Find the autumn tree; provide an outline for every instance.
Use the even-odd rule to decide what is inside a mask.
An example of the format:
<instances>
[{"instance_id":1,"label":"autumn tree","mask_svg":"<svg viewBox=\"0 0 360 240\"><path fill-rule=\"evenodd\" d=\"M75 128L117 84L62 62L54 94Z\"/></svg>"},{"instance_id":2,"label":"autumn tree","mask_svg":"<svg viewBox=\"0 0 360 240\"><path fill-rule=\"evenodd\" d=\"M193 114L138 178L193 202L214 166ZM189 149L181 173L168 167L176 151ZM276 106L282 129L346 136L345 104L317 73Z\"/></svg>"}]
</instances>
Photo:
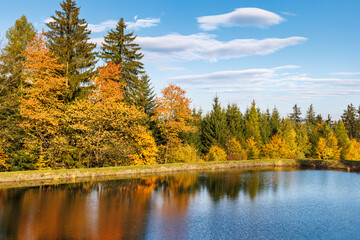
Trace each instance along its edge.
<instances>
[{"instance_id":1,"label":"autumn tree","mask_svg":"<svg viewBox=\"0 0 360 240\"><path fill-rule=\"evenodd\" d=\"M341 120L336 124L335 129L335 134L338 140L338 144L340 148L341 152L340 153L340 159L344 160L348 159L348 155L350 146L350 140L348 136L348 132L346 129L344 124L342 120Z\"/></svg>"},{"instance_id":2,"label":"autumn tree","mask_svg":"<svg viewBox=\"0 0 360 240\"><path fill-rule=\"evenodd\" d=\"M154 164L157 151L155 141L145 124L146 115L135 107L131 107L125 103L123 95L123 83L120 78L121 66L110 62L109 64L99 69L99 73L93 77L94 88L88 99L78 99L71 104L67 112L67 117L69 120L68 132L71 137L70 141L75 151L68 153L75 161L74 166L82 166L91 167L98 166L133 165ZM80 162L76 162L79 158Z\"/></svg>"},{"instance_id":3,"label":"autumn tree","mask_svg":"<svg viewBox=\"0 0 360 240\"><path fill-rule=\"evenodd\" d=\"M8 160L12 165L12 169L21 169L25 167L21 162L27 161L22 156L20 153L23 148L24 131L19 125L22 120L20 113L20 102L25 90L30 85L26 82L25 71L25 65L26 55L25 50L28 43L35 37L35 29L33 24L29 23L24 14L21 18L15 21L15 25L8 29L6 33L6 37L7 43L2 50L0 54L0 139L4 140L3 146L8 155Z\"/></svg>"},{"instance_id":4,"label":"autumn tree","mask_svg":"<svg viewBox=\"0 0 360 240\"><path fill-rule=\"evenodd\" d=\"M254 137L250 137L250 138L246 140L246 149L247 159L253 160L251 159L257 159L259 158L260 150L258 148L258 144L254 139Z\"/></svg>"},{"instance_id":5,"label":"autumn tree","mask_svg":"<svg viewBox=\"0 0 360 240\"><path fill-rule=\"evenodd\" d=\"M25 63L25 67L28 81L31 86L27 89L26 93L21 102L20 112L24 120L21 125L26 132L26 147L29 153L37 156L36 168L43 169L41 168L56 167L55 159L57 154L55 150L56 148L56 139L61 127L61 121L64 116L64 96L66 93L66 79L58 73L63 69L63 65L59 65L57 59L54 55L46 46L46 42L45 38L42 34L38 34L34 40L28 44L26 49L27 59Z\"/></svg>"},{"instance_id":6,"label":"autumn tree","mask_svg":"<svg viewBox=\"0 0 360 240\"><path fill-rule=\"evenodd\" d=\"M109 31L105 37L101 49L100 57L106 62L113 62L122 66L121 79L126 83L124 97L129 104L141 107L147 114L151 113L154 107L154 94L151 86L150 79L145 73L143 64L141 61L143 57L143 53L140 53L141 47L135 42L136 38L133 32L125 33L127 27L123 19L121 18L114 29Z\"/></svg>"},{"instance_id":7,"label":"autumn tree","mask_svg":"<svg viewBox=\"0 0 360 240\"><path fill-rule=\"evenodd\" d=\"M84 19L79 18L80 8L76 6L75 2L71 0L64 0L60 5L63 11L56 11L54 16L51 16L51 21L46 24L49 29L47 33L49 50L50 49L58 58L59 63L63 64L64 68L60 72L62 76L67 78L66 84L68 88L68 92L66 96L66 101L71 101L80 96L84 96L86 91L85 87L89 82L94 70L96 62L96 56L94 51L96 44L89 42L91 32L88 28L88 25Z\"/></svg>"},{"instance_id":8,"label":"autumn tree","mask_svg":"<svg viewBox=\"0 0 360 240\"><path fill-rule=\"evenodd\" d=\"M296 155L284 139L282 139L280 135L277 134L272 136L269 142L264 145L262 150L265 158L271 159L292 158L296 158Z\"/></svg>"},{"instance_id":9,"label":"autumn tree","mask_svg":"<svg viewBox=\"0 0 360 240\"><path fill-rule=\"evenodd\" d=\"M180 132L185 131L185 132L194 130L189 124L188 121L192 119L190 107L191 100L185 96L186 91L177 86L171 83L169 86L161 90L161 96L156 98L156 107L154 110L154 119L157 123L166 142L165 159L165 163L167 160L167 156L169 148L173 148L177 145L182 143L182 139L179 138Z\"/></svg>"}]
</instances>

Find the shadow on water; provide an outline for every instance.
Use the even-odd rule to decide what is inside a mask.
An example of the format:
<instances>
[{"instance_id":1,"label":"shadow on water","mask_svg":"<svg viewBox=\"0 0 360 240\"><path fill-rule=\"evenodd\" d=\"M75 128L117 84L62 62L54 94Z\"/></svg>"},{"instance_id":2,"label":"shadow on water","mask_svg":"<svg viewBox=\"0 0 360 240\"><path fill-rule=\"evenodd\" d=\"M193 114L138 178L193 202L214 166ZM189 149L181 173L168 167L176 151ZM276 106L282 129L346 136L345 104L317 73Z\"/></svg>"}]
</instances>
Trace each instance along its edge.
<instances>
[{"instance_id":1,"label":"shadow on water","mask_svg":"<svg viewBox=\"0 0 360 240\"><path fill-rule=\"evenodd\" d=\"M254 202L261 193L269 191L276 192L281 181L281 173L276 171L267 172L234 170L206 173L179 174L168 176L149 177L136 179L110 180L98 182L90 182L11 189L0 189L0 238L7 239L140 239L145 237L149 222L150 213L155 212L165 221L173 221L174 231L181 226L181 222L186 218L191 200L203 191L207 193L212 202L216 204L223 199L228 199L234 201L238 199L240 195ZM170 233L162 236L173 237Z\"/></svg>"}]
</instances>

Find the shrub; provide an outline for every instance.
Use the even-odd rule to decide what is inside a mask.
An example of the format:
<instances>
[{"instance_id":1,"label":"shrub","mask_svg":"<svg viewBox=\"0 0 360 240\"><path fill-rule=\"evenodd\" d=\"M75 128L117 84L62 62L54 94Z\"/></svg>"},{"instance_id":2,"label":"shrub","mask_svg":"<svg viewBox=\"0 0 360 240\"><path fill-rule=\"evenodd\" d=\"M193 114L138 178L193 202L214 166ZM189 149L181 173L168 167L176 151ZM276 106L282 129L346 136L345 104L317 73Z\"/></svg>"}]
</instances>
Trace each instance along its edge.
<instances>
[{"instance_id":1,"label":"shrub","mask_svg":"<svg viewBox=\"0 0 360 240\"><path fill-rule=\"evenodd\" d=\"M169 151L168 161L169 163L180 162L193 162L197 161L197 154L195 149L191 146L187 144L183 145L182 145L175 147Z\"/></svg>"},{"instance_id":2,"label":"shrub","mask_svg":"<svg viewBox=\"0 0 360 240\"><path fill-rule=\"evenodd\" d=\"M212 146L210 149L207 157L208 161L226 161L227 159L227 155L225 151L221 148L217 146Z\"/></svg>"},{"instance_id":3,"label":"shrub","mask_svg":"<svg viewBox=\"0 0 360 240\"><path fill-rule=\"evenodd\" d=\"M247 157L246 152L241 146L240 142L235 139L236 138L232 138L230 139L229 139L226 145L226 149L227 157L228 160L245 160Z\"/></svg>"}]
</instances>

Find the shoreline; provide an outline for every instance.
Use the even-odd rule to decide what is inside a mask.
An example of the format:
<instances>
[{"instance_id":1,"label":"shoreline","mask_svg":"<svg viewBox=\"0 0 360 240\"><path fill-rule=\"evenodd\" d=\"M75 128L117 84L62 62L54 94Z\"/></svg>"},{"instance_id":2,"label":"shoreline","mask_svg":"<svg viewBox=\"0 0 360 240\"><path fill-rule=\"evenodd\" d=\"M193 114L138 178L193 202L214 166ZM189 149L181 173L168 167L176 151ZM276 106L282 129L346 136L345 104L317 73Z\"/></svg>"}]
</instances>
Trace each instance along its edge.
<instances>
[{"instance_id":1,"label":"shoreline","mask_svg":"<svg viewBox=\"0 0 360 240\"><path fill-rule=\"evenodd\" d=\"M353 172L360 172L360 161L319 160L307 159L275 159L273 160L247 160L219 162L202 162L180 163L152 165L132 166L111 167L99 168L77 169L45 170L40 170L13 172L4 172L0 173L0 188L35 186L47 184L54 184L71 183L83 181L89 181L106 180L116 178L128 178L167 173L174 173L191 171L226 170L258 170L279 167L291 167L303 169L326 170L339 170Z\"/></svg>"}]
</instances>

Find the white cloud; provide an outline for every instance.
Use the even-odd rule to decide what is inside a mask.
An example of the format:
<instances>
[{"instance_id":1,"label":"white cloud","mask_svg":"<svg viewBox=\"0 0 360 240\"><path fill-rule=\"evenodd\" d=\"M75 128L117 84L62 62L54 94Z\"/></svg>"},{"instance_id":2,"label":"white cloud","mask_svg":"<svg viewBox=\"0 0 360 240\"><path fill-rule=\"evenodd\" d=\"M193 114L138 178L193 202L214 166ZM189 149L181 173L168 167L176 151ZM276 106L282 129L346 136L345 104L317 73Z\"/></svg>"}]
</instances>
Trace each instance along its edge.
<instances>
[{"instance_id":1,"label":"white cloud","mask_svg":"<svg viewBox=\"0 0 360 240\"><path fill-rule=\"evenodd\" d=\"M274 69L246 69L248 70L228 71L223 71L206 74L198 75L190 75L175 77L168 79L171 81L182 83L192 84L215 83L247 83L266 80L272 78L274 75Z\"/></svg>"},{"instance_id":2,"label":"white cloud","mask_svg":"<svg viewBox=\"0 0 360 240\"><path fill-rule=\"evenodd\" d=\"M155 18L137 19L138 18L134 19L137 21L133 22L126 22L127 26L127 29L136 30L138 30L142 28L147 28L156 26L160 23L160 19L159 18Z\"/></svg>"},{"instance_id":3,"label":"white cloud","mask_svg":"<svg viewBox=\"0 0 360 240\"><path fill-rule=\"evenodd\" d=\"M176 60L207 60L211 62L215 62L219 59L228 59L254 55L264 55L269 54L285 47L300 44L308 39L301 37L277 38L271 38L259 40L255 39L237 39L226 42L216 40L214 35L202 33L187 35L182 35L175 33L157 37L137 37L136 41L143 49L146 58L150 58L150 60L163 60L168 61L169 59Z\"/></svg>"},{"instance_id":4,"label":"white cloud","mask_svg":"<svg viewBox=\"0 0 360 240\"><path fill-rule=\"evenodd\" d=\"M51 18L48 18L44 20L44 23L47 23L55 21Z\"/></svg>"},{"instance_id":5,"label":"white cloud","mask_svg":"<svg viewBox=\"0 0 360 240\"><path fill-rule=\"evenodd\" d=\"M135 22L125 22L126 26L127 24L127 29L132 30L138 30L142 28L147 28L156 26L160 23L160 19L158 18L154 18L138 19L136 15L134 18ZM108 20L98 24L88 24L88 28L94 33L103 32L109 29L111 29L115 28L118 22L119 21L113 20Z\"/></svg>"},{"instance_id":6,"label":"white cloud","mask_svg":"<svg viewBox=\"0 0 360 240\"><path fill-rule=\"evenodd\" d=\"M108 29L115 28L117 24L117 21L115 20L108 20L98 24L88 24L88 28L94 33L106 31Z\"/></svg>"},{"instance_id":7,"label":"white cloud","mask_svg":"<svg viewBox=\"0 0 360 240\"><path fill-rule=\"evenodd\" d=\"M311 78L305 73L288 73L284 76L281 70L288 69L295 69L299 67L294 65L288 65L272 68L239 70L233 71L224 71L195 75L188 75L169 78L168 81L187 86L191 86L210 94L216 93L229 94L235 94L239 93L263 96L267 96L272 100L279 98L294 100L292 98L301 96L303 100L341 96L356 95L360 94L360 79L324 78Z\"/></svg>"},{"instance_id":8,"label":"white cloud","mask_svg":"<svg viewBox=\"0 0 360 240\"><path fill-rule=\"evenodd\" d=\"M251 26L258 27L264 27L281 23L284 19L278 15L272 12L257 8L238 8L232 12L224 14L198 17L197 20L200 25L199 26L202 30L207 31L214 30L221 26L226 27L234 27L232 26L245 27Z\"/></svg>"},{"instance_id":9,"label":"white cloud","mask_svg":"<svg viewBox=\"0 0 360 240\"><path fill-rule=\"evenodd\" d=\"M347 76L360 76L360 72L339 72L335 73L331 73L332 75Z\"/></svg>"},{"instance_id":10,"label":"white cloud","mask_svg":"<svg viewBox=\"0 0 360 240\"><path fill-rule=\"evenodd\" d=\"M185 69L181 67L167 66L160 66L158 69L161 71L180 71Z\"/></svg>"}]
</instances>

